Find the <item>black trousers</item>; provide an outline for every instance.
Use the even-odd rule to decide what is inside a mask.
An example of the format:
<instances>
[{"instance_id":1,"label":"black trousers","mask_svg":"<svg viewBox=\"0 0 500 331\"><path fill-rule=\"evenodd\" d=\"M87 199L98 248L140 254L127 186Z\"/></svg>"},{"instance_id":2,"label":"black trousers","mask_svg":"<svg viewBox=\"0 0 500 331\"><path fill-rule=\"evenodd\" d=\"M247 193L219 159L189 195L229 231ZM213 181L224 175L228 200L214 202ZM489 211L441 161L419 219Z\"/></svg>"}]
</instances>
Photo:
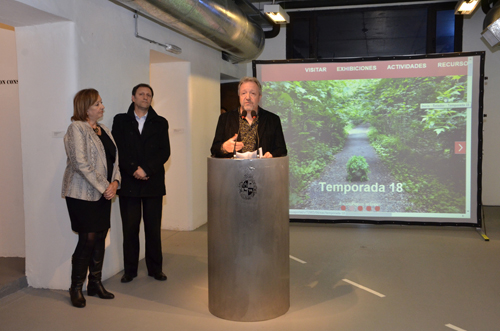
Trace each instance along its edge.
<instances>
[{"instance_id":1,"label":"black trousers","mask_svg":"<svg viewBox=\"0 0 500 331\"><path fill-rule=\"evenodd\" d=\"M137 276L140 246L139 239L140 223L142 214L144 222L145 242L145 257L149 276L162 272L162 259L161 236L162 196L154 197L133 197L119 196L120 211L122 220L123 236L124 273L133 277Z\"/></svg>"}]
</instances>

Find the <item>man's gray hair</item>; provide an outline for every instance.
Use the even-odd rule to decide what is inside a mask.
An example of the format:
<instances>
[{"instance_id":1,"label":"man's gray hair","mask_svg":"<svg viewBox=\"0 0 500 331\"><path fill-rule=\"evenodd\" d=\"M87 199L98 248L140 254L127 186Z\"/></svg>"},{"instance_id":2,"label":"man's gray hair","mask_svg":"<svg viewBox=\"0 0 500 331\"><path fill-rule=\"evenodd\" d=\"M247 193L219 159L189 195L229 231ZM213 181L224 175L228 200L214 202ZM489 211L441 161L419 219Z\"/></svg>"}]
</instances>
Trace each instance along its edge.
<instances>
[{"instance_id":1,"label":"man's gray hair","mask_svg":"<svg viewBox=\"0 0 500 331\"><path fill-rule=\"evenodd\" d=\"M238 96L240 93L240 89L241 85L248 82L252 82L256 84L258 86L259 90L259 95L262 95L262 88L261 84L257 78L253 77L242 77L240 81L238 87Z\"/></svg>"}]
</instances>

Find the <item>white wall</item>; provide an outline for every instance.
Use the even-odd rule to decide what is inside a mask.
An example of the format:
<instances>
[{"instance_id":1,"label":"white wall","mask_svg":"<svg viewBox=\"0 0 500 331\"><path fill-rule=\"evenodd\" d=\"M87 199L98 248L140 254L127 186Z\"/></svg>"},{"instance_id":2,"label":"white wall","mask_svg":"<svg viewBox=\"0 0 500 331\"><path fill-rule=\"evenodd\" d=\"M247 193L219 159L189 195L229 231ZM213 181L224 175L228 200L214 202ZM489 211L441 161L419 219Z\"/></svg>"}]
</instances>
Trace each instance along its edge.
<instances>
[{"instance_id":1,"label":"white wall","mask_svg":"<svg viewBox=\"0 0 500 331\"><path fill-rule=\"evenodd\" d=\"M259 56L258 60L273 60L286 59L286 25L281 23L279 34L275 37L270 39L266 39L265 43L265 47L263 51Z\"/></svg>"},{"instance_id":2,"label":"white wall","mask_svg":"<svg viewBox=\"0 0 500 331\"><path fill-rule=\"evenodd\" d=\"M24 200L26 231L26 271L29 285L36 287L60 288L61 283L66 288L68 284L70 258L76 244L76 236L71 231L64 199L61 198L61 177L64 171L66 157L62 139L53 137L54 132L65 131L72 113L72 98L77 88L77 72L75 60L77 55L75 41L75 25L69 21L35 26L16 28L19 74L19 87L24 184Z\"/></svg>"},{"instance_id":3,"label":"white wall","mask_svg":"<svg viewBox=\"0 0 500 331\"><path fill-rule=\"evenodd\" d=\"M198 227L206 223L207 213L207 158L210 154L210 149L213 139L218 118L220 114L220 73L217 65L207 65L202 61L192 62L192 74L189 79L190 92L189 99L190 105L189 120L191 123L192 137L189 161L192 167L190 188L191 194L191 201L193 224L194 228ZM244 76L244 66L241 66L241 72L238 77Z\"/></svg>"},{"instance_id":4,"label":"white wall","mask_svg":"<svg viewBox=\"0 0 500 331\"><path fill-rule=\"evenodd\" d=\"M66 160L61 135L70 123L73 96L80 88L95 87L102 96L106 109L102 123L110 127L115 114L126 111L130 103L131 88L139 82L159 82L164 76L171 86L160 86L155 91L155 105L171 122L170 134L175 144L168 169L167 180L168 190L164 212L167 216L163 226L188 230L195 229L206 222L206 162L220 109L219 84L221 73L235 77L244 76L247 65L234 65L221 60L221 53L143 18L139 22L140 34L154 40L178 45L184 51L179 55L170 55L161 47L135 37L133 13L109 1L99 0L3 0L0 4L0 22L7 21L16 27L16 34L19 74L19 91L24 190L25 194L24 204L26 228L26 270L29 286L41 288L67 289L69 285L70 259L78 238L71 230L64 199L60 197L62 175ZM107 242L106 257L103 274L106 279L123 269L121 246L122 242L121 223L117 201L112 206L111 227ZM152 64L150 73L151 50L173 57L183 64L177 68L165 68ZM173 194L183 190L184 200L174 206ZM168 79L170 69L180 80L176 82ZM165 107L160 104L162 91L167 94ZM175 104L185 104L183 109L168 109ZM189 147L182 153L178 149L183 143ZM178 134L171 129L184 128L184 133ZM182 209L178 216L170 218L178 212L175 208ZM176 121L181 117L185 123ZM173 89L165 92L165 87Z\"/></svg>"},{"instance_id":5,"label":"white wall","mask_svg":"<svg viewBox=\"0 0 500 331\"><path fill-rule=\"evenodd\" d=\"M171 157L165 166L166 170L166 178L167 194L164 200L164 211L162 219L162 227L171 230L189 230L195 228L191 221L187 224L186 220L192 220L192 208L190 196L190 172L193 166L189 163L190 158L189 151L191 147L191 128L189 124L189 89L190 63L185 61L172 61L167 59L163 62L151 63L151 75L150 82L155 92L152 105L158 114L168 119L169 123L169 134L171 149L171 154L176 157Z\"/></svg>"},{"instance_id":6,"label":"white wall","mask_svg":"<svg viewBox=\"0 0 500 331\"><path fill-rule=\"evenodd\" d=\"M168 118L170 127L169 131L173 156L166 164L167 171L166 176L167 194L164 207L163 222L163 228L175 230L192 230L206 223L207 207L207 192L206 188L207 176L206 164L218 117L220 113L220 85L219 81L220 71L218 66L207 66L205 61L194 63L169 59L162 62L157 56L156 63L151 63L151 83L155 88L154 107L161 114Z\"/></svg>"},{"instance_id":7,"label":"white wall","mask_svg":"<svg viewBox=\"0 0 500 331\"><path fill-rule=\"evenodd\" d=\"M0 174L0 257L25 257L24 224L24 212L23 189L21 143L21 131L19 109L19 97L15 33L13 28L0 25L0 43L2 47L0 53L0 88L1 112L2 120L0 126Z\"/></svg>"}]
</instances>

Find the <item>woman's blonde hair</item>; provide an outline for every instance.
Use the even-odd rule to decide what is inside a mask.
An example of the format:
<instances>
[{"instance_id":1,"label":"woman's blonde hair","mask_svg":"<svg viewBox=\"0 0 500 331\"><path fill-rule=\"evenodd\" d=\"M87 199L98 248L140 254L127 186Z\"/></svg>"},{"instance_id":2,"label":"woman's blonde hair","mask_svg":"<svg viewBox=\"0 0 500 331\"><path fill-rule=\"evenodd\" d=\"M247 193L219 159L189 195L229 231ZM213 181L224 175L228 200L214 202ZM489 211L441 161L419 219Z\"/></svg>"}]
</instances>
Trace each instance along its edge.
<instances>
[{"instance_id":1,"label":"woman's blonde hair","mask_svg":"<svg viewBox=\"0 0 500 331\"><path fill-rule=\"evenodd\" d=\"M91 88L89 89L84 89L76 93L73 102L74 108L74 112L71 118L72 121L87 121L88 117L87 111L98 99L100 93L96 90Z\"/></svg>"}]
</instances>

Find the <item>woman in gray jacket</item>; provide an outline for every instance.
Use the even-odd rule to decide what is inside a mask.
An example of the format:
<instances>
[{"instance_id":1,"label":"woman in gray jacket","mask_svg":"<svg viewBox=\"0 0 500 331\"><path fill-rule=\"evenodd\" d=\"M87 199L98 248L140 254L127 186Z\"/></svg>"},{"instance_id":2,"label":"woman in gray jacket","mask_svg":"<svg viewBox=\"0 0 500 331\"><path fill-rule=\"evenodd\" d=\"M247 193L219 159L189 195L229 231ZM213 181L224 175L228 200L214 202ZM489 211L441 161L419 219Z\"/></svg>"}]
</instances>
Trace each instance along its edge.
<instances>
[{"instance_id":1,"label":"woman in gray jacket","mask_svg":"<svg viewBox=\"0 0 500 331\"><path fill-rule=\"evenodd\" d=\"M72 267L70 295L73 306L78 307L85 307L86 301L82 293L82 287L89 270L87 294L91 296L96 295L104 299L113 299L115 295L105 290L101 282L106 236L110 227L111 201L115 196L121 180L118 164L118 153L116 145L109 129L102 124L98 124L98 120L103 117L104 106L98 92L94 89L85 89L78 92L74 98L74 112L65 136L64 141L67 158L67 164L63 178L62 197L66 199L72 230L78 233L79 240L72 257Z\"/></svg>"}]
</instances>

